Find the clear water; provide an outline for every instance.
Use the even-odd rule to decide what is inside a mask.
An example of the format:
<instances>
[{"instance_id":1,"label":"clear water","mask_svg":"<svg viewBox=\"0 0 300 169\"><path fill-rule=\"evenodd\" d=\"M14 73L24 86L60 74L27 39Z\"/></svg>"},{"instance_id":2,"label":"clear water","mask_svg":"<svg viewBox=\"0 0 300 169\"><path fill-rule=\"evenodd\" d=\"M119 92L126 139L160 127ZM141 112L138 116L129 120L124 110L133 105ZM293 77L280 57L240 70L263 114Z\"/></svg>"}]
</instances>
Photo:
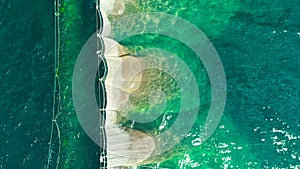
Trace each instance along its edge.
<instances>
[{"instance_id":1,"label":"clear water","mask_svg":"<svg viewBox=\"0 0 300 169\"><path fill-rule=\"evenodd\" d=\"M151 1L139 0L134 3L128 3L127 8L129 13L140 11L160 11L184 18L196 25L209 37L220 55L226 74L228 90L226 108L220 124L213 136L204 144L198 146L196 138L199 130L195 127L191 132L190 136L181 143L181 151L164 156L165 161L158 165L163 168L235 168L291 168L300 165L300 116L299 112L300 94L299 54L300 34L300 25L298 21L300 16L300 2L294 1L241 1L235 0L223 1ZM87 137L77 121L71 98L71 82L73 67L82 45L95 30L94 1L62 1L60 14L61 22L60 57L58 61L59 95L60 101L53 106L54 80L55 73L54 30L53 2L42 1L24 2L0 0L0 34L2 39L0 43L1 59L1 87L0 140L1 145L0 154L0 168L57 168L99 168L99 148ZM134 50L138 46L142 48L153 46L148 39L155 38L162 43L154 44L169 50L173 47L165 44L171 40L164 37L142 36L122 43ZM49 145L53 108L55 114L59 130L54 125L54 132L51 144L51 159L49 160ZM190 55L194 55L182 45L175 42L176 49L174 53L184 51ZM193 67L195 72L202 67L197 63ZM201 88L205 94L206 88ZM199 119L198 124L204 123Z\"/></svg>"}]
</instances>

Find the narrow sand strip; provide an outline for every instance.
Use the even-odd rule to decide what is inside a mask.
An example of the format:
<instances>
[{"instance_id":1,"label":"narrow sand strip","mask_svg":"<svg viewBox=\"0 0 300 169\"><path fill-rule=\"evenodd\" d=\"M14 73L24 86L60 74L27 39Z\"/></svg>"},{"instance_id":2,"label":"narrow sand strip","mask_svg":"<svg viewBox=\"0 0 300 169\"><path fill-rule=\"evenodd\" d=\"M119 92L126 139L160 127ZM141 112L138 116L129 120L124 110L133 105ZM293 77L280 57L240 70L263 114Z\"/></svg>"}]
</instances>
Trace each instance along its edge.
<instances>
[{"instance_id":1,"label":"narrow sand strip","mask_svg":"<svg viewBox=\"0 0 300 169\"><path fill-rule=\"evenodd\" d=\"M105 85L107 97L106 114L106 122L105 126L106 128L107 150L108 168L126 166L133 166L147 159L155 149L155 143L152 137L145 133L138 130L130 129L122 129L117 124L117 110L124 110L128 104L129 94L138 88L142 79L142 73L141 75L142 67L138 57L128 56L123 56L128 54L124 47L123 47L117 42L110 38L111 34L111 25L107 17L107 14L120 15L124 12L125 6L123 2L119 0L101 0L101 9L100 9L103 19L103 24L104 28L101 36L104 42L105 48L105 56L108 68L107 75L105 81Z\"/></svg>"}]
</instances>

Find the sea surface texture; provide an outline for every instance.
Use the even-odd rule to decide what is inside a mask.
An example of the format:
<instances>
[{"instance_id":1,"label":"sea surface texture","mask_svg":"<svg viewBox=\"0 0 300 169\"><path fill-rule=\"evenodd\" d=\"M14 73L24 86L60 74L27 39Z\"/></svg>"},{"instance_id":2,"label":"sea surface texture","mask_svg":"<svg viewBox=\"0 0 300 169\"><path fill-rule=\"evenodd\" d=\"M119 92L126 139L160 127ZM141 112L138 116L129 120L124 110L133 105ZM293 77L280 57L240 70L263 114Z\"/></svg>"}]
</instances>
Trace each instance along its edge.
<instances>
[{"instance_id":1,"label":"sea surface texture","mask_svg":"<svg viewBox=\"0 0 300 169\"><path fill-rule=\"evenodd\" d=\"M150 34L135 36L120 42L124 46L131 52L157 47L174 54L186 63L196 78L201 96L201 106L197 120L186 138L172 150L157 158L153 158L137 168L205 169L210 168L300 168L300 56L300 1L294 0L273 1L269 0L201 0L125 0L125 14L134 14L140 12L161 12L185 19L196 26L205 33L216 49L222 62L226 76L227 86L226 104L223 116L215 132L205 143L201 144L198 138L210 104L210 85L205 67L192 51L185 45L168 37ZM55 8L54 2L37 0L28 1L8 0L0 0L0 73L1 87L0 106L0 169L33 169L37 168L50 169L80 169L87 168L100 169L100 148L86 134L80 125L76 115L72 100L72 81L73 69L81 48L88 39L96 30L95 2L91 0L61 0L59 8ZM161 119L146 126L137 124L131 127L150 132L157 127L156 133L162 131L175 120L178 100L170 94L174 101L166 110L165 115L169 117L164 126L160 127L166 119ZM118 37L121 32L112 32L112 37ZM110 22L118 18L109 15ZM124 122L124 126L132 124ZM167 88L168 84L162 84Z\"/></svg>"}]
</instances>

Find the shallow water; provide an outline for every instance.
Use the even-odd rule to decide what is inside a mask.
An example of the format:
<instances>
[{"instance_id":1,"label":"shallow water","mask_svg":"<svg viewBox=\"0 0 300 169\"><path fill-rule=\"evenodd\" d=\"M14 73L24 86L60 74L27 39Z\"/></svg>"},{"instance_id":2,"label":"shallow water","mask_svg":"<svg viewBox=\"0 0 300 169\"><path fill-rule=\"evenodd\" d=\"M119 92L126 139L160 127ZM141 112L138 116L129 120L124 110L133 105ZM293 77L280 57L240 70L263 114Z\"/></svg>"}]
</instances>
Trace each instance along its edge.
<instances>
[{"instance_id":1,"label":"shallow water","mask_svg":"<svg viewBox=\"0 0 300 169\"><path fill-rule=\"evenodd\" d=\"M199 128L195 127L188 138L183 141L181 145L186 146L184 151L160 164L150 165L168 168L223 168L227 166L234 168L291 168L300 165L300 111L300 89L299 61L300 27L299 21L300 13L300 3L296 1L234 1L192 1L168 1L164 2L156 1L144 4L143 9L147 11L161 11L181 17L195 24L208 36L218 52L224 67L227 79L227 100L224 115L214 135L203 145L198 145L196 137L199 132ZM1 86L0 141L1 145L0 154L0 168L46 168L49 156L49 145L53 107L54 69L55 65L54 54L54 19L53 2L37 1L29 3L15 1L0 0L0 34L2 39L0 43L1 59ZM65 1L64 10L60 12L65 19L62 24L62 47L59 74L61 82L60 95L61 100L60 105L55 104L56 114L60 113L57 119L60 125L61 133L59 140L55 127L53 138L51 159L49 163L49 168L56 168L57 160L60 156L58 168L99 168L99 149L85 134L79 125L72 105L71 94L71 79L74 63L81 47L95 29L93 2L85 3L78 0L70 2ZM139 46L153 46L148 40L154 37L143 36L123 43L133 49ZM171 50L173 47L165 44L172 40L164 37L155 37L159 40L157 46ZM175 47L174 53L186 52L188 56L193 54L190 50L178 43L174 43ZM133 13L137 11L137 7L128 3L128 12ZM196 124L203 124L201 117ZM195 72L202 67L194 66ZM61 153L57 150L61 143ZM202 87L203 92L207 91Z\"/></svg>"}]
</instances>

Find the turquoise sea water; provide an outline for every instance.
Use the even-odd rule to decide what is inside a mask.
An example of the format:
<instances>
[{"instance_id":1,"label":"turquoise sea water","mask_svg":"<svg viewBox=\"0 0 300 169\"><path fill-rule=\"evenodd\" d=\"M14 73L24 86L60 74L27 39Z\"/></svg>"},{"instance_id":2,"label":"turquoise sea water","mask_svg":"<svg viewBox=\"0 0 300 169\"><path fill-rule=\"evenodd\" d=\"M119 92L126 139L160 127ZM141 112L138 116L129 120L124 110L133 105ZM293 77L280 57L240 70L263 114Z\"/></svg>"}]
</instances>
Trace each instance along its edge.
<instances>
[{"instance_id":1,"label":"turquoise sea water","mask_svg":"<svg viewBox=\"0 0 300 169\"><path fill-rule=\"evenodd\" d=\"M299 21L300 13L300 2L294 1L197 1L152 1L148 4L141 0L140 4L144 5L144 10L151 11L160 11L184 18L197 26L208 36L218 52L222 61L226 74L228 91L225 112L220 124L213 137L204 144L199 146L195 141L198 129L194 128L190 137L182 143L189 146L178 155L170 158L160 164L160 167L171 168L223 168L227 166L233 168L291 168L300 165L300 104L300 76L299 72L300 60L300 25ZM74 112L71 97L71 82L73 67L76 59L83 44L95 30L94 1L64 1L61 7L60 16L61 30L59 67L58 72L60 87L58 91L54 92L55 61L54 40L54 17L53 2L42 1L24 2L0 0L0 20L1 82L0 144L0 169L29 168L76 168L99 168L99 149L85 134L79 125ZM59 133L55 125L49 154L49 145L53 108L59 127ZM147 42L148 36L137 38L136 42L142 42L139 46L154 45ZM128 4L128 12L135 13L138 9L136 5ZM133 48L136 44L134 40L123 44ZM169 39L159 40L158 45L163 46ZM57 97L56 103L53 107L53 96L55 92ZM186 49L179 44L177 52Z\"/></svg>"}]
</instances>

